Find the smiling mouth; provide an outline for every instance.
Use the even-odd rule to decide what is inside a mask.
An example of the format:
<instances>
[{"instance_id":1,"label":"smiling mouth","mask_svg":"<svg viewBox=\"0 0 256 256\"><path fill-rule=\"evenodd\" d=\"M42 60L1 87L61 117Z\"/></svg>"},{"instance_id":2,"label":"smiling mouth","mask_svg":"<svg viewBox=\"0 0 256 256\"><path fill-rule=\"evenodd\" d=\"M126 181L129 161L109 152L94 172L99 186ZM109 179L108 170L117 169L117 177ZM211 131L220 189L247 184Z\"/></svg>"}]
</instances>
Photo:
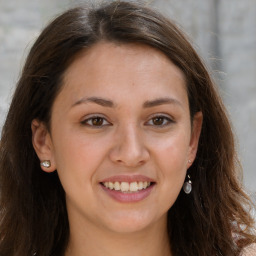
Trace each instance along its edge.
<instances>
[{"instance_id":1,"label":"smiling mouth","mask_svg":"<svg viewBox=\"0 0 256 256\"><path fill-rule=\"evenodd\" d=\"M125 193L132 193L141 191L146 189L154 184L154 182L142 181L126 182L122 182L116 181L114 182L104 182L100 184L106 188L112 190L119 191Z\"/></svg>"}]
</instances>

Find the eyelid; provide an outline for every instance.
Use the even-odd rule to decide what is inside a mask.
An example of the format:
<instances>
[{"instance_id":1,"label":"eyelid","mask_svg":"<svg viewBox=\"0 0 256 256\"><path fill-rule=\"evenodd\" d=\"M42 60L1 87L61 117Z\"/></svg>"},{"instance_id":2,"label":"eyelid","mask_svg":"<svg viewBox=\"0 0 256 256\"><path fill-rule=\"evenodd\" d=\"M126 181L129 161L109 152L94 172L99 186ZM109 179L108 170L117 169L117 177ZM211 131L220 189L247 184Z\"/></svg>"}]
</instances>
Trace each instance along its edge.
<instances>
[{"instance_id":1,"label":"eyelid","mask_svg":"<svg viewBox=\"0 0 256 256\"><path fill-rule=\"evenodd\" d=\"M83 118L83 119L80 123L85 126L93 128L100 128L113 125L104 115L100 114L92 114ZM175 122L174 118L167 114L159 113L157 114L155 114L149 117L148 121L145 122L145 125L152 126L158 128L166 127L167 126ZM157 125L153 123L151 125L150 122L152 122L154 118L161 118L165 119L164 124ZM99 125L95 125L87 123L90 121L91 121L97 118L103 119L103 124Z\"/></svg>"},{"instance_id":2,"label":"eyelid","mask_svg":"<svg viewBox=\"0 0 256 256\"><path fill-rule=\"evenodd\" d=\"M146 125L155 126L153 127L160 128L165 127L173 123L175 123L174 117L173 119L170 115L169 115L161 113L157 114L155 114L149 118L149 119L146 123ZM157 125L151 124L147 124L155 118L162 118L166 120L167 120L167 124Z\"/></svg>"},{"instance_id":3,"label":"eyelid","mask_svg":"<svg viewBox=\"0 0 256 256\"><path fill-rule=\"evenodd\" d=\"M112 125L111 122L108 121L106 117L105 117L101 114L94 114L87 116L80 122L82 125L94 128L99 128ZM104 124L97 126L98 125L88 124L88 120L89 121L97 118L99 118L103 119L103 122L107 122L107 124Z\"/></svg>"}]
</instances>

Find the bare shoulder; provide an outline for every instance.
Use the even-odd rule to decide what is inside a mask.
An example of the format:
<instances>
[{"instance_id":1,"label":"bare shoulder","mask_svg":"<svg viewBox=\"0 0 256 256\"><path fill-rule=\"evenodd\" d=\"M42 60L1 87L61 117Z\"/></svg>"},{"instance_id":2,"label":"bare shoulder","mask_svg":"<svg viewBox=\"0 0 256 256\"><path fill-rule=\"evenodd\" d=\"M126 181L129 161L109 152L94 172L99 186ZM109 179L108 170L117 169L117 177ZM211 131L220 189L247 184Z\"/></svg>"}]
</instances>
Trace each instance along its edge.
<instances>
[{"instance_id":1,"label":"bare shoulder","mask_svg":"<svg viewBox=\"0 0 256 256\"><path fill-rule=\"evenodd\" d=\"M250 245L245 248L244 249L242 252L241 256L256 256L256 243Z\"/></svg>"}]
</instances>

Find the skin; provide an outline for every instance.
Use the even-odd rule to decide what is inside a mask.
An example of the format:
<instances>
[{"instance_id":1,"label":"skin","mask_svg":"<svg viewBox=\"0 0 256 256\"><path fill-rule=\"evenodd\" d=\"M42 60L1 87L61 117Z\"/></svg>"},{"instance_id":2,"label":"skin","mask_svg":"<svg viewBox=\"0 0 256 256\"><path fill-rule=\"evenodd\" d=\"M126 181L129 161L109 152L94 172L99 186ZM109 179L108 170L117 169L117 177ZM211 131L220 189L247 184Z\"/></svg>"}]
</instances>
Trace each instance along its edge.
<instances>
[{"instance_id":1,"label":"skin","mask_svg":"<svg viewBox=\"0 0 256 256\"><path fill-rule=\"evenodd\" d=\"M148 255L171 255L167 233L167 213L175 201L183 185L187 170L195 159L202 121L202 113L197 113L191 123L185 80L182 72L161 52L145 45L131 44L121 45L105 42L100 42L78 56L65 72L63 88L57 97L52 108L51 131L47 131L46 126L38 120L32 121L33 144L40 160L51 160L51 168L41 168L47 172L57 171L66 194L66 199L70 228L70 240L66 256L96 255ZM119 202L110 197L102 188L100 181L115 175L128 175L146 175L156 183L149 196L139 202Z\"/></svg>"}]
</instances>

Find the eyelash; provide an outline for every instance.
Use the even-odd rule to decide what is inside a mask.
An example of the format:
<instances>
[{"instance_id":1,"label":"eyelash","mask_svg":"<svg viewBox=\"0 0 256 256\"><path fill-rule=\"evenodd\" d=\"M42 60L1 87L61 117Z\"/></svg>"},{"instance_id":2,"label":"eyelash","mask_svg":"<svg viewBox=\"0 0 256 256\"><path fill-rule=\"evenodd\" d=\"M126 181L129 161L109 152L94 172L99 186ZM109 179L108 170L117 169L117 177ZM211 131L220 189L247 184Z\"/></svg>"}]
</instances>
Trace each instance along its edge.
<instances>
[{"instance_id":1,"label":"eyelash","mask_svg":"<svg viewBox=\"0 0 256 256\"><path fill-rule=\"evenodd\" d=\"M81 124L91 127L96 128L100 128L106 126L108 126L113 125L111 123L106 120L107 119L101 116L95 115L96 116L92 116L82 121ZM93 120L97 120L97 119L102 121L102 124L98 125L94 125L93 122ZM91 122L91 124L88 123Z\"/></svg>"},{"instance_id":2,"label":"eyelash","mask_svg":"<svg viewBox=\"0 0 256 256\"><path fill-rule=\"evenodd\" d=\"M166 127L167 126L174 122L171 118L164 115L156 115L154 116L145 124L149 125L154 126L158 128ZM163 120L163 124L160 124L158 125L152 123L153 121L155 119L161 119ZM150 122L153 124L149 124Z\"/></svg>"},{"instance_id":3,"label":"eyelash","mask_svg":"<svg viewBox=\"0 0 256 256\"><path fill-rule=\"evenodd\" d=\"M103 117L102 116L94 115L96 116L92 116L82 121L81 124L84 125L95 128L101 128L107 126L111 126L112 124ZM154 126L158 128L166 127L167 126L174 122L172 119L164 115L157 115L152 117L151 117L149 121L146 122L146 125L149 126ZM154 119L161 119L163 122L163 124L154 124ZM98 125L93 124L94 119L96 121L100 121L100 124Z\"/></svg>"}]
</instances>

